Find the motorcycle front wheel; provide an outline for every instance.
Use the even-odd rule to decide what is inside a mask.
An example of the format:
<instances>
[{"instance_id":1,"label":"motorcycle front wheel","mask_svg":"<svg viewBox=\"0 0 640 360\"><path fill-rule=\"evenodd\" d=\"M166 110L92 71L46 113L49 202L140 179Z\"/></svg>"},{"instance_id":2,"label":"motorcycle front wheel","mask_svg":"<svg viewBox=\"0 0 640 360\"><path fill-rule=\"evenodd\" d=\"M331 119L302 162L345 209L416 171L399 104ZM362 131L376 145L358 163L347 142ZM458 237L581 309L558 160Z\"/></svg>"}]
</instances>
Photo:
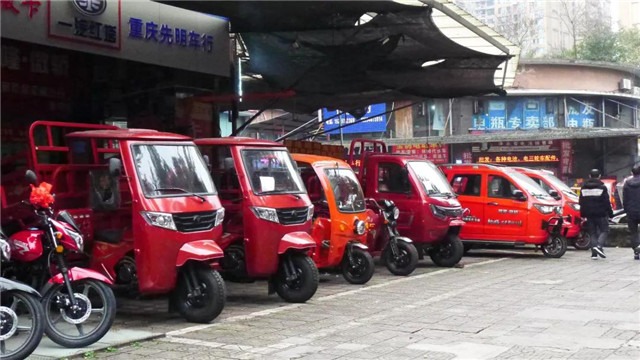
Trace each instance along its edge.
<instances>
[{"instance_id":1,"label":"motorcycle front wheel","mask_svg":"<svg viewBox=\"0 0 640 360\"><path fill-rule=\"evenodd\" d=\"M591 240L590 236L586 230L581 230L578 236L574 239L573 240L573 247L579 250L586 250L590 249L590 246Z\"/></svg>"},{"instance_id":2,"label":"motorcycle front wheel","mask_svg":"<svg viewBox=\"0 0 640 360\"><path fill-rule=\"evenodd\" d=\"M41 304L33 295L18 291L7 291L2 293L2 306L0 306L0 357L4 360L19 360L24 359L30 355L36 349L40 342L44 333L44 312Z\"/></svg>"},{"instance_id":3,"label":"motorcycle front wheel","mask_svg":"<svg viewBox=\"0 0 640 360\"><path fill-rule=\"evenodd\" d=\"M372 277L375 270L375 264L371 255L366 251L362 249L353 247L351 255L352 263L347 255L342 262L342 273L345 280L352 284L366 284Z\"/></svg>"},{"instance_id":4,"label":"motorcycle front wheel","mask_svg":"<svg viewBox=\"0 0 640 360\"><path fill-rule=\"evenodd\" d=\"M112 289L102 282L90 278L72 282L73 297L77 300L75 308L64 284L56 284L43 296L42 303L44 308L46 325L45 332L50 339L59 345L69 348L76 348L88 346L100 340L110 329L115 318L116 310L116 301Z\"/></svg>"},{"instance_id":5,"label":"motorcycle front wheel","mask_svg":"<svg viewBox=\"0 0 640 360\"><path fill-rule=\"evenodd\" d=\"M397 243L398 253L395 258L389 244L384 251L383 256L387 268L393 275L402 276L406 276L411 274L416 269L418 261L418 252L415 244L398 241Z\"/></svg>"},{"instance_id":6,"label":"motorcycle front wheel","mask_svg":"<svg viewBox=\"0 0 640 360\"><path fill-rule=\"evenodd\" d=\"M280 262L278 274L274 281L275 289L278 294L283 300L293 303L303 303L310 299L317 291L319 280L319 275L316 265L310 257L304 254L291 254L289 258L283 257ZM289 266L290 277L288 279L285 266Z\"/></svg>"}]
</instances>

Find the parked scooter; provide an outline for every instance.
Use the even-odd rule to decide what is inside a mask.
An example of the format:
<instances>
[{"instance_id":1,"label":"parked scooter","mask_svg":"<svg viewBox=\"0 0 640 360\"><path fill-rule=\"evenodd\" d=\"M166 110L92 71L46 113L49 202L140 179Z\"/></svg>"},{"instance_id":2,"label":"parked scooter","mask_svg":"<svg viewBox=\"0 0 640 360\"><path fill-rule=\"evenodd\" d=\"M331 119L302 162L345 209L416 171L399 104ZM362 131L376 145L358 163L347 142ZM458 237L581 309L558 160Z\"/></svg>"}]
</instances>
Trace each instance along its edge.
<instances>
[{"instance_id":1,"label":"parked scooter","mask_svg":"<svg viewBox=\"0 0 640 360\"><path fill-rule=\"evenodd\" d=\"M328 269L339 268L345 280L353 284L363 284L368 282L374 274L375 265L366 245L367 217L365 200L356 176L348 164L341 160L320 156L301 154L292 154L293 159L297 162L304 183L310 198L314 206L314 222L311 234L317 244L312 258L319 269Z\"/></svg>"},{"instance_id":2,"label":"parked scooter","mask_svg":"<svg viewBox=\"0 0 640 360\"><path fill-rule=\"evenodd\" d=\"M42 296L34 289L21 283L0 277L0 291L1 295L0 302L0 357L4 360L22 360L29 356L38 346L44 333L44 310L40 301ZM0 231L0 246L2 254L2 267L6 266L11 257L11 249L5 235Z\"/></svg>"},{"instance_id":3,"label":"parked scooter","mask_svg":"<svg viewBox=\"0 0 640 360\"><path fill-rule=\"evenodd\" d=\"M412 240L408 238L400 236L397 227L397 222L400 212L397 206L390 200L381 200L378 202L373 199L366 199L367 208L372 220L372 228L368 234L367 241L370 251L375 256L380 256L387 269L394 275L405 276L410 274L416 269L418 261L418 251Z\"/></svg>"},{"instance_id":4,"label":"parked scooter","mask_svg":"<svg viewBox=\"0 0 640 360\"><path fill-rule=\"evenodd\" d=\"M50 184L42 183L36 187L38 181L34 171L28 170L26 176L27 182L33 186L29 202L23 202L33 209L38 219L38 224L12 234L9 238L15 260L8 266L2 267L2 276L16 279L41 289L45 323L45 332L50 339L60 345L73 348L88 346L100 340L109 330L115 318L116 308L115 296L109 285L113 284L108 278L93 270L76 267L68 268L65 255L70 252L82 253L84 240L79 229L70 215L64 211L60 212L54 221L51 206L54 200Z\"/></svg>"}]
</instances>

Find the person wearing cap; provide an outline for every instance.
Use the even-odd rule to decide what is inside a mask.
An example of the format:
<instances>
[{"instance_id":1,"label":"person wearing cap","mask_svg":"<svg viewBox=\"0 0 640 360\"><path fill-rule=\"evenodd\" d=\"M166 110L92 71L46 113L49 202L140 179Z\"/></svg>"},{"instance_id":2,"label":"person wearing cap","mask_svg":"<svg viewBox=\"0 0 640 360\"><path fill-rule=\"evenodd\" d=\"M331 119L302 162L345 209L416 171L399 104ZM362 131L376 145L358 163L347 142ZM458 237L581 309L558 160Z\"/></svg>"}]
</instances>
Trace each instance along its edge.
<instances>
[{"instance_id":1,"label":"person wearing cap","mask_svg":"<svg viewBox=\"0 0 640 360\"><path fill-rule=\"evenodd\" d=\"M636 164L632 169L632 177L626 180L623 187L623 194L622 198L624 210L627 215L628 223L628 228L631 235L630 242L634 252L634 259L640 260L640 236L638 232L638 225L640 222L640 164Z\"/></svg>"},{"instance_id":2,"label":"person wearing cap","mask_svg":"<svg viewBox=\"0 0 640 360\"><path fill-rule=\"evenodd\" d=\"M608 191L604 183L600 180L601 174L598 169L592 169L589 175L589 179L585 181L581 189L579 200L581 217L586 218L587 222L586 227L591 240L591 245L592 259L597 260L599 256L606 259L603 247L609 232L609 219L613 214L612 208Z\"/></svg>"}]
</instances>

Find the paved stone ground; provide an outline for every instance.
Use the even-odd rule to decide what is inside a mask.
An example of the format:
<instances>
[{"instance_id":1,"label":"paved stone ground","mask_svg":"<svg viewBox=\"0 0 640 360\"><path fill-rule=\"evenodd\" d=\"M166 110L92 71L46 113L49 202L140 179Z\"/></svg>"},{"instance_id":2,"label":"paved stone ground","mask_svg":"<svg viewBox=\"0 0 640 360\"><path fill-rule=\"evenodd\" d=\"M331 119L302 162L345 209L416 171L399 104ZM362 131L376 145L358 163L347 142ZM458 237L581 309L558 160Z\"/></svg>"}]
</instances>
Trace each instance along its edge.
<instances>
[{"instance_id":1,"label":"paved stone ground","mask_svg":"<svg viewBox=\"0 0 640 360\"><path fill-rule=\"evenodd\" d=\"M159 300L143 302L124 302L119 310L117 326L167 333L166 337L93 354L87 357L124 359L400 359L640 359L640 261L633 261L630 249L608 248L606 260L591 261L587 252L570 251L561 259L546 259L538 253L492 252L475 252L462 260L467 264L463 269L439 269L426 260L414 275L405 278L393 277L380 266L371 283L364 286L348 285L340 277L328 276L320 286L318 294L306 304L282 304L276 296L267 297L265 284L229 284L229 302L222 316L212 324L192 326L183 322L176 316L154 311L164 310L164 303ZM137 308L143 313L137 315L130 311Z\"/></svg>"}]
</instances>

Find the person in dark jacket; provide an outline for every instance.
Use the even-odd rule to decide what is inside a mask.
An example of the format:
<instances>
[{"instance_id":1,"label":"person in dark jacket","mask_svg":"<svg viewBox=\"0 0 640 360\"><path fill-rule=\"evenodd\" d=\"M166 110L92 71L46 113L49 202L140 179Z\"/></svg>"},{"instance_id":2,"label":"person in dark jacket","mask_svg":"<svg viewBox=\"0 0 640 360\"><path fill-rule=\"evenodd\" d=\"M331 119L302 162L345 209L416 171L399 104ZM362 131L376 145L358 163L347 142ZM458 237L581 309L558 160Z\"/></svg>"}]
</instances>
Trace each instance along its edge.
<instances>
[{"instance_id":1,"label":"person in dark jacket","mask_svg":"<svg viewBox=\"0 0 640 360\"><path fill-rule=\"evenodd\" d=\"M592 259L596 260L598 257L607 258L603 250L603 246L607 238L609 230L609 219L613 214L612 208L609 195L607 188L600 179L601 175L599 169L592 169L588 180L584 182L580 192L579 200L581 216L587 219L586 227L591 240Z\"/></svg>"},{"instance_id":2,"label":"person in dark jacket","mask_svg":"<svg viewBox=\"0 0 640 360\"><path fill-rule=\"evenodd\" d=\"M623 187L623 193L622 200L625 212L627 214L628 226L631 236L630 240L631 246L634 251L634 259L640 260L640 236L638 232L638 225L640 222L640 164L636 164L632 169L632 177L626 180Z\"/></svg>"}]
</instances>

